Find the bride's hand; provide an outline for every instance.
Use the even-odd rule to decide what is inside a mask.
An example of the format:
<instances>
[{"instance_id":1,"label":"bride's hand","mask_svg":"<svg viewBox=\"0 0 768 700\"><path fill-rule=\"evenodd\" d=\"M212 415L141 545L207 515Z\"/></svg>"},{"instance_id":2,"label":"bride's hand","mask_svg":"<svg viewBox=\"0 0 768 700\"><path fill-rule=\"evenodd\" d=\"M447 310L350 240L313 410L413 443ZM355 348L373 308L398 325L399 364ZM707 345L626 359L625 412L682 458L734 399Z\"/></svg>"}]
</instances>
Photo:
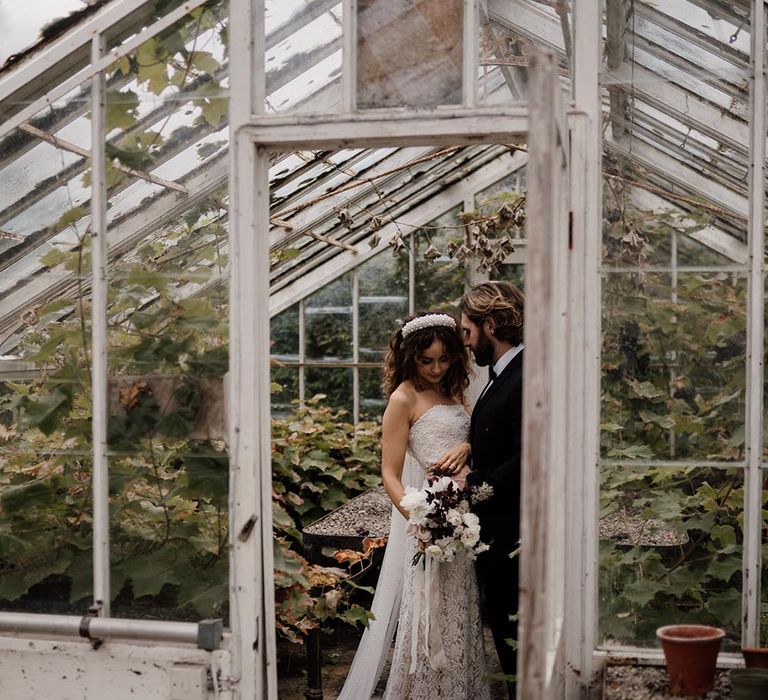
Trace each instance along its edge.
<instances>
[{"instance_id":1,"label":"bride's hand","mask_svg":"<svg viewBox=\"0 0 768 700\"><path fill-rule=\"evenodd\" d=\"M452 476L460 472L468 463L471 452L471 446L467 441L450 448L437 460L433 464L430 470L430 473L437 476L441 476L445 475Z\"/></svg>"}]
</instances>

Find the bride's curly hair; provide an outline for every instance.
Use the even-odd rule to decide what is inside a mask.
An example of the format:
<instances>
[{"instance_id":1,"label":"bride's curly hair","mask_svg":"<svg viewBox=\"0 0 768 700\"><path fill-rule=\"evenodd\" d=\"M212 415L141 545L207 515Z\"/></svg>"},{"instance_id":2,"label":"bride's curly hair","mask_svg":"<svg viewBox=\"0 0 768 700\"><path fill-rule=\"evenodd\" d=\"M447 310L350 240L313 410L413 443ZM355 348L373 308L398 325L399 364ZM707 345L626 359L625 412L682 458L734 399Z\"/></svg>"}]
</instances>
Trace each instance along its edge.
<instances>
[{"instance_id":1,"label":"bride's curly hair","mask_svg":"<svg viewBox=\"0 0 768 700\"><path fill-rule=\"evenodd\" d=\"M468 356L461 337L458 321L455 328L443 325L431 326L413 331L403 338L402 327L395 333L390 342L382 373L382 390L387 399L403 381L411 380L418 390L424 388L417 374L417 359L420 354L431 346L436 339L444 344L446 353L450 360L450 366L440 382L440 390L448 396L463 401L465 391L469 384ZM405 323L415 318L428 315L428 313L420 313L407 319Z\"/></svg>"}]
</instances>

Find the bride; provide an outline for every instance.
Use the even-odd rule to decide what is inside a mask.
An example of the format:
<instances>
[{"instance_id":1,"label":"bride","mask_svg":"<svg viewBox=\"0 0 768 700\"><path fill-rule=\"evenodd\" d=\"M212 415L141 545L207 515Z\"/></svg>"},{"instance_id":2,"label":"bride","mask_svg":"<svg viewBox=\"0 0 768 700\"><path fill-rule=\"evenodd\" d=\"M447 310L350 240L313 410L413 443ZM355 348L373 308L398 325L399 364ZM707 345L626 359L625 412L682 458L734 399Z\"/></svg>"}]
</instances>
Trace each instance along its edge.
<instances>
[{"instance_id":1,"label":"bride","mask_svg":"<svg viewBox=\"0 0 768 700\"><path fill-rule=\"evenodd\" d=\"M461 553L450 563L441 563L430 581L425 579L423 564L411 565L418 546L414 536L406 532L407 511L399 504L407 486L421 487L429 473L451 474L460 485L464 482L470 450L467 442L470 419L463 401L468 381L467 357L455 319L445 313L425 313L408 320L392 339L384 370L383 388L389 400L383 417L382 480L393 504L389 538L372 607L374 618L363 636L339 698L346 700L369 700L384 667L396 627L397 634L385 695L388 700L431 698L484 700L490 697L486 676L477 584L473 562Z\"/></svg>"}]
</instances>

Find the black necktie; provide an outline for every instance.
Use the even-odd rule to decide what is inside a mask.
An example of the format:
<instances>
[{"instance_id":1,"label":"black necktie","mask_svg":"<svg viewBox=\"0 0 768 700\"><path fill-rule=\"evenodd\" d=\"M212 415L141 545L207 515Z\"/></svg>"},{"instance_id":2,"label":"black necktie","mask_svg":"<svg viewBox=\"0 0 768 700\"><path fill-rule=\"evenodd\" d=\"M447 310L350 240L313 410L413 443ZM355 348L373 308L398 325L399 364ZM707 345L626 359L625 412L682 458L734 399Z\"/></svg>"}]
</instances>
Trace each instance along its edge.
<instances>
[{"instance_id":1,"label":"black necktie","mask_svg":"<svg viewBox=\"0 0 768 700\"><path fill-rule=\"evenodd\" d=\"M489 381L491 381L495 380L496 376L497 376L493 366L489 366Z\"/></svg>"}]
</instances>

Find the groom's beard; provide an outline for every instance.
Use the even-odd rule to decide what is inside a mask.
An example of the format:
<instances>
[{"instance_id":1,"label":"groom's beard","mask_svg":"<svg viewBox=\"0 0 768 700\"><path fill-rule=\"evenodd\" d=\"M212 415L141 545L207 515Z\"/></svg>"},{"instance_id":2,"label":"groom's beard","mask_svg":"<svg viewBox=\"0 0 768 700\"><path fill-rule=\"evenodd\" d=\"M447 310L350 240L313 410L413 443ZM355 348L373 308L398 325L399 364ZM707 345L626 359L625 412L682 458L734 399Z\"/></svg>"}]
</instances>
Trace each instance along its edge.
<instances>
[{"instance_id":1,"label":"groom's beard","mask_svg":"<svg viewBox=\"0 0 768 700\"><path fill-rule=\"evenodd\" d=\"M486 335L481 333L478 339L477 346L472 350L475 357L475 361L478 366L488 366L493 364L493 345Z\"/></svg>"}]
</instances>

